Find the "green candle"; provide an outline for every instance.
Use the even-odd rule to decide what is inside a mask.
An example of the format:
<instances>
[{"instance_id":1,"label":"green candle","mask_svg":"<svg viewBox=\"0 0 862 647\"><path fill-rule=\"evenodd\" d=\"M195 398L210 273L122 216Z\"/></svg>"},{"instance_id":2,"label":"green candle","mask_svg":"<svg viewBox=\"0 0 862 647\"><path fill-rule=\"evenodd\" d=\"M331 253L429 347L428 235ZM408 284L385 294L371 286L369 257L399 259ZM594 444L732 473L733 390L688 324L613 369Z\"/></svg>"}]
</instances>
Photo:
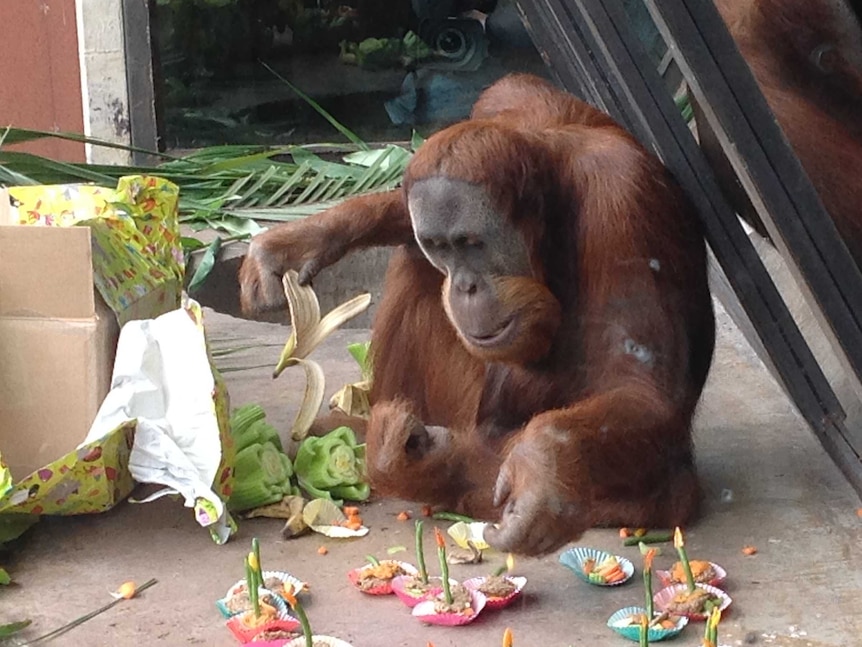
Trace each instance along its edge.
<instances>
[{"instance_id":1,"label":"green candle","mask_svg":"<svg viewBox=\"0 0 862 647\"><path fill-rule=\"evenodd\" d=\"M679 527L676 527L674 534L674 545L679 555L686 577L687 585L689 593L695 592L695 583L688 558L685 549L683 537L682 533Z\"/></svg>"},{"instance_id":2,"label":"green candle","mask_svg":"<svg viewBox=\"0 0 862 647\"><path fill-rule=\"evenodd\" d=\"M652 563L656 553L656 549L649 549L646 554L644 560L644 568L643 575L645 591L646 612L647 622L651 624L654 613L652 587L652 572L651 574Z\"/></svg>"},{"instance_id":3,"label":"green candle","mask_svg":"<svg viewBox=\"0 0 862 647\"><path fill-rule=\"evenodd\" d=\"M300 622L302 629L306 647L313 647L313 636L309 621L302 605L294 591L292 585L286 584L284 591L284 596L286 600L296 614L297 618Z\"/></svg>"},{"instance_id":4,"label":"green candle","mask_svg":"<svg viewBox=\"0 0 862 647\"><path fill-rule=\"evenodd\" d=\"M415 525L415 547L420 580L424 584L428 584L428 575L424 556L423 533L422 534L424 522L421 520L416 520Z\"/></svg>"},{"instance_id":5,"label":"green candle","mask_svg":"<svg viewBox=\"0 0 862 647\"><path fill-rule=\"evenodd\" d=\"M254 555L253 569L255 573L256 581L258 587L263 587L264 585L262 574L262 564L260 556L260 546L258 538L252 538L252 551Z\"/></svg>"},{"instance_id":6,"label":"green candle","mask_svg":"<svg viewBox=\"0 0 862 647\"><path fill-rule=\"evenodd\" d=\"M256 576L247 556L244 561L246 574L246 585L254 614L256 619L260 617L260 609Z\"/></svg>"},{"instance_id":7,"label":"green candle","mask_svg":"<svg viewBox=\"0 0 862 647\"><path fill-rule=\"evenodd\" d=\"M639 635L640 641L640 647L649 647L648 626L648 621L646 617L641 619Z\"/></svg>"},{"instance_id":8,"label":"green candle","mask_svg":"<svg viewBox=\"0 0 862 647\"><path fill-rule=\"evenodd\" d=\"M438 556L441 567L443 590L446 604L451 605L453 601L449 579L448 564L446 558L445 540L439 528L435 527L435 537L438 548Z\"/></svg>"}]
</instances>

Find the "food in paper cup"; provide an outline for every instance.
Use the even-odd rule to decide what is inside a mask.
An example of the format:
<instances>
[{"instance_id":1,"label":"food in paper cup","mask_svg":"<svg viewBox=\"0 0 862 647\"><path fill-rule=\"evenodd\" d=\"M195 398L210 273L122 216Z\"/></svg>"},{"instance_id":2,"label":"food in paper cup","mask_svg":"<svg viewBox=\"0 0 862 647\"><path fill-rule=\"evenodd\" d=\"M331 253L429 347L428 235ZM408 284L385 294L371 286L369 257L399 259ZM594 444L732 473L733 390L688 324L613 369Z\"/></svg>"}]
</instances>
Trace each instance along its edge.
<instances>
[{"instance_id":1,"label":"food in paper cup","mask_svg":"<svg viewBox=\"0 0 862 647\"><path fill-rule=\"evenodd\" d=\"M497 609L505 607L519 597L527 581L525 577L504 575L498 576L475 577L464 581L463 585L469 589L481 592L486 598L486 608L491 609Z\"/></svg>"},{"instance_id":2,"label":"food in paper cup","mask_svg":"<svg viewBox=\"0 0 862 647\"><path fill-rule=\"evenodd\" d=\"M226 618L230 618L234 616L252 609L251 598L245 585L245 581L243 580L235 585L230 589L225 597L216 601L216 605L221 614ZM263 588L259 588L259 600L264 603L274 607L285 606L284 601L270 590Z\"/></svg>"},{"instance_id":3,"label":"food in paper cup","mask_svg":"<svg viewBox=\"0 0 862 647\"><path fill-rule=\"evenodd\" d=\"M646 615L646 610L639 607L626 607L614 613L607 621L607 626L627 639L637 642L640 640L641 620ZM690 620L684 616L668 616L663 620L656 622L663 614L659 614L653 619L653 623L648 630L648 636L649 642L656 642L671 638L679 634Z\"/></svg>"},{"instance_id":4,"label":"food in paper cup","mask_svg":"<svg viewBox=\"0 0 862 647\"><path fill-rule=\"evenodd\" d=\"M401 575L394 578L391 583L392 592L408 607L412 608L421 602L434 597L443 590L441 577L428 577L428 584L423 584L417 574L415 575ZM450 585L457 585L457 581L450 579Z\"/></svg>"},{"instance_id":5,"label":"food in paper cup","mask_svg":"<svg viewBox=\"0 0 862 647\"><path fill-rule=\"evenodd\" d=\"M719 587L724 581L727 575L726 571L720 566L713 562L701 560L690 560L689 562L693 577L696 583L701 583L708 584L715 587ZM682 563L677 561L670 570L657 570L656 573L664 586L670 586L674 584L687 584L686 575Z\"/></svg>"},{"instance_id":6,"label":"food in paper cup","mask_svg":"<svg viewBox=\"0 0 862 647\"><path fill-rule=\"evenodd\" d=\"M323 635L312 635L312 641L313 647L352 647L351 643L345 641L334 637ZM301 636L284 643L283 647L305 647L306 643L304 636Z\"/></svg>"},{"instance_id":7,"label":"food in paper cup","mask_svg":"<svg viewBox=\"0 0 862 647\"><path fill-rule=\"evenodd\" d=\"M288 630L275 628L262 631L254 636L248 644L258 647L282 647L287 643L296 638L297 630Z\"/></svg>"},{"instance_id":8,"label":"food in paper cup","mask_svg":"<svg viewBox=\"0 0 862 647\"><path fill-rule=\"evenodd\" d=\"M456 585L451 587L453 601L452 605L447 605L442 591L433 598L419 603L413 608L412 615L424 623L447 626L455 626L462 625L472 622L484 608L487 602L486 597L478 591L469 589L462 585Z\"/></svg>"},{"instance_id":9,"label":"food in paper cup","mask_svg":"<svg viewBox=\"0 0 862 647\"><path fill-rule=\"evenodd\" d=\"M730 606L732 599L722 590L706 584L696 584L694 593L689 593L687 584L676 584L658 591L654 596L654 603L659 610L668 612L675 615L682 615L694 620L704 620L708 617L710 608L717 605L722 612Z\"/></svg>"},{"instance_id":10,"label":"food in paper cup","mask_svg":"<svg viewBox=\"0 0 862 647\"><path fill-rule=\"evenodd\" d=\"M376 564L370 564L348 571L348 578L355 587L362 592L371 595L388 595L393 593L392 586L392 579L402 575L415 575L419 572L415 567L408 563L395 560L382 560Z\"/></svg>"},{"instance_id":11,"label":"food in paper cup","mask_svg":"<svg viewBox=\"0 0 862 647\"><path fill-rule=\"evenodd\" d=\"M587 583L599 586L616 586L627 582L632 576L634 572L634 566L630 560L594 548L576 547L563 552L560 556L560 562L575 573L575 575Z\"/></svg>"},{"instance_id":12,"label":"food in paper cup","mask_svg":"<svg viewBox=\"0 0 862 647\"><path fill-rule=\"evenodd\" d=\"M264 587L272 591L277 595L281 595L286 585L290 585L293 594L297 595L308 591L306 583L292 575L282 571L274 571L266 570L262 572L262 578Z\"/></svg>"},{"instance_id":13,"label":"food in paper cup","mask_svg":"<svg viewBox=\"0 0 862 647\"><path fill-rule=\"evenodd\" d=\"M302 625L299 621L288 614L285 602L279 598L274 597L280 604L273 605L261 604L261 616L255 619L253 611L248 611L232 616L226 623L227 627L240 643L245 644L251 642L254 637L266 631L298 631Z\"/></svg>"}]
</instances>

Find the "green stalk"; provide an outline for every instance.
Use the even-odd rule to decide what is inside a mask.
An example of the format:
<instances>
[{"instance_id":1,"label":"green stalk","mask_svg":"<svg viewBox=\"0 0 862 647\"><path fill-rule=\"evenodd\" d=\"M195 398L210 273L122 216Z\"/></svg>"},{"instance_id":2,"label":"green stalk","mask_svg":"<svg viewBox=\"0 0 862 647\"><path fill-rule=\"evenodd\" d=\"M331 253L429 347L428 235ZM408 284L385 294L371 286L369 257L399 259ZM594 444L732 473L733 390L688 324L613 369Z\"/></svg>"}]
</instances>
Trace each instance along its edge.
<instances>
[{"instance_id":1,"label":"green stalk","mask_svg":"<svg viewBox=\"0 0 862 647\"><path fill-rule=\"evenodd\" d=\"M451 605L453 601L449 579L449 574L448 563L446 559L446 552L445 547L438 547L438 555L441 567L442 580L445 599L447 605Z\"/></svg>"},{"instance_id":2,"label":"green stalk","mask_svg":"<svg viewBox=\"0 0 862 647\"><path fill-rule=\"evenodd\" d=\"M293 609L297 616L301 624L306 647L313 647L313 635L308 618L301 603L297 596Z\"/></svg>"},{"instance_id":3,"label":"green stalk","mask_svg":"<svg viewBox=\"0 0 862 647\"><path fill-rule=\"evenodd\" d=\"M640 625L640 629L639 634L640 642L639 640L640 647L649 647L648 626L648 620L644 619Z\"/></svg>"},{"instance_id":4,"label":"green stalk","mask_svg":"<svg viewBox=\"0 0 862 647\"><path fill-rule=\"evenodd\" d=\"M652 576L651 569L644 569L643 575L646 597L645 601L646 603L646 612L647 622L651 623L653 618L654 612L652 589Z\"/></svg>"},{"instance_id":5,"label":"green stalk","mask_svg":"<svg viewBox=\"0 0 862 647\"><path fill-rule=\"evenodd\" d=\"M688 592L691 593L695 591L695 581L691 569L688 557L684 546L679 546L677 549L686 577Z\"/></svg>"},{"instance_id":6,"label":"green stalk","mask_svg":"<svg viewBox=\"0 0 862 647\"><path fill-rule=\"evenodd\" d=\"M252 550L255 557L255 571L256 583L258 587L263 587L264 584L262 574L262 565L260 553L260 544L258 538L254 537L252 540Z\"/></svg>"},{"instance_id":7,"label":"green stalk","mask_svg":"<svg viewBox=\"0 0 862 647\"><path fill-rule=\"evenodd\" d=\"M57 629L24 643L19 643L19 647L26 647L48 641L58 637L117 605L122 602L127 601L126 598L118 598L94 611L84 615ZM135 596L139 594L157 583L157 579L151 579L136 589Z\"/></svg>"},{"instance_id":8,"label":"green stalk","mask_svg":"<svg viewBox=\"0 0 862 647\"><path fill-rule=\"evenodd\" d=\"M416 520L415 525L415 538L417 562L420 580L424 584L428 584L428 574L425 561L424 553L423 536L422 531L424 522L421 520Z\"/></svg>"},{"instance_id":9,"label":"green stalk","mask_svg":"<svg viewBox=\"0 0 862 647\"><path fill-rule=\"evenodd\" d=\"M253 609L255 618L260 618L260 609L256 576L250 564L247 555L244 559L246 575L246 584Z\"/></svg>"}]
</instances>

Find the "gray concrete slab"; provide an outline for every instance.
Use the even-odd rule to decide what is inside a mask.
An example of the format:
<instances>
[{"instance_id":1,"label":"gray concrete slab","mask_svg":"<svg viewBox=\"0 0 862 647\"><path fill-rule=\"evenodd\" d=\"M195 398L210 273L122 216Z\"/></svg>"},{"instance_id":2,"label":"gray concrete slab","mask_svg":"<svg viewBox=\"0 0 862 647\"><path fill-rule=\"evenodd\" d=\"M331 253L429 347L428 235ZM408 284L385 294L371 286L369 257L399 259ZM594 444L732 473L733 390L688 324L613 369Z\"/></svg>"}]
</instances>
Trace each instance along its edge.
<instances>
[{"instance_id":1,"label":"gray concrete slab","mask_svg":"<svg viewBox=\"0 0 862 647\"><path fill-rule=\"evenodd\" d=\"M344 574L371 554L385 556L389 548L412 545L412 523L396 520L403 509L419 514L419 505L393 500L374 500L361 507L370 534L359 540L334 540L315 535L283 541L278 520L256 519L242 522L239 535L223 547L215 546L179 501L163 500L146 505L123 504L109 514L42 521L4 562L19 584L0 592L0 623L23 616L34 620L33 637L109 601L108 592L124 580L158 578L159 583L138 599L122 604L54 642L58 645L234 645L212 602L242 575L241 562L253 535L261 538L265 567L285 569L311 584L308 612L315 629L350 641L358 647L415 646L497 646L506 627L514 629L515 645L537 647L577 645L600 647L628 644L605 627L606 619L617 609L643 600L640 578L613 590L587 586L559 565L557 555L519 561L514 570L529 579L525 595L514 607L479 617L473 624L456 629L421 626L396 598L369 598L352 589ZM857 515L859 500L726 315L721 313L715 364L703 398L696 424L697 457L706 492L704 517L688 530L689 555L719 562L730 573L726 588L735 601L722 624L720 644L801 647L854 647L862 644L862 521ZM289 329L273 324L250 322L208 312L206 324L214 346L257 346L218 361L222 367L256 366L260 368L225 372L234 405L259 401L281 430L287 428L300 399L303 375L290 371L274 382L268 375ZM345 350L346 343L367 337L366 330L336 332L314 355L326 371L330 393L359 374ZM640 563L637 548L622 548L616 529L590 531L576 544L614 550ZM503 556L489 554L485 565L451 567L456 579L486 573L500 565ZM701 646L702 625L696 623L671 644ZM666 568L675 558L668 547L656 564ZM758 547L756 556L742 555L745 544ZM325 556L316 551L322 544L329 549Z\"/></svg>"}]
</instances>

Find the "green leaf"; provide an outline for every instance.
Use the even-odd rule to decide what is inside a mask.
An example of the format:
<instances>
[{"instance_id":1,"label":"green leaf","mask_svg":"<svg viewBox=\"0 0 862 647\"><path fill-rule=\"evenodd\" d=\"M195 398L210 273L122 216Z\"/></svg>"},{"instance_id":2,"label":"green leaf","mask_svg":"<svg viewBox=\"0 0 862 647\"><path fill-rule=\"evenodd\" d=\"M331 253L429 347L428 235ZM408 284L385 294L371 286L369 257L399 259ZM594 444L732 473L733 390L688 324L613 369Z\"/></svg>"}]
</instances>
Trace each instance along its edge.
<instances>
[{"instance_id":1,"label":"green leaf","mask_svg":"<svg viewBox=\"0 0 862 647\"><path fill-rule=\"evenodd\" d=\"M216 237L209 245L206 250L189 283L188 288L189 293L192 293L202 286L212 270L216 261L221 245L222 241L221 237Z\"/></svg>"},{"instance_id":2,"label":"green leaf","mask_svg":"<svg viewBox=\"0 0 862 647\"><path fill-rule=\"evenodd\" d=\"M369 149L366 143L354 133L335 119L332 115L310 97L296 87L266 63L261 61L262 66L284 83L295 93L327 120L330 124L350 141L358 146L363 150Z\"/></svg>"},{"instance_id":3,"label":"green leaf","mask_svg":"<svg viewBox=\"0 0 862 647\"><path fill-rule=\"evenodd\" d=\"M206 247L205 243L196 238L182 236L180 239L181 245L184 251L195 251Z\"/></svg>"},{"instance_id":4,"label":"green leaf","mask_svg":"<svg viewBox=\"0 0 862 647\"><path fill-rule=\"evenodd\" d=\"M0 585L6 585L10 584L12 580L10 576L6 570L0 567Z\"/></svg>"},{"instance_id":5,"label":"green leaf","mask_svg":"<svg viewBox=\"0 0 862 647\"><path fill-rule=\"evenodd\" d=\"M0 625L0 639L6 639L20 632L29 626L33 622L30 620L21 621Z\"/></svg>"}]
</instances>

